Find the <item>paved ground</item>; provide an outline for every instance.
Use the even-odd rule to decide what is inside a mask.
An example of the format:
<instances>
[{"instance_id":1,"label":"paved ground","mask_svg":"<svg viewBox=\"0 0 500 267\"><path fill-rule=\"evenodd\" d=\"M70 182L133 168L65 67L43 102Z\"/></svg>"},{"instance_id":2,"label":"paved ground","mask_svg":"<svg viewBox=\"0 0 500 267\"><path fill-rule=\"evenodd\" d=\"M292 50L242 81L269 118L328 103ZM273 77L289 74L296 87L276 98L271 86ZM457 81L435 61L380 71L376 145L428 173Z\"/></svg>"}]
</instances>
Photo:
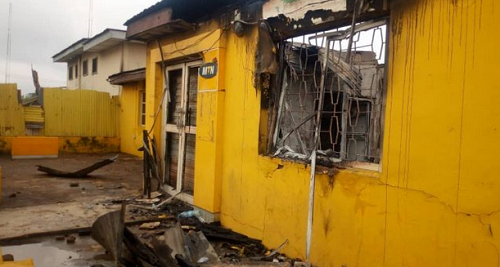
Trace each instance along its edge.
<instances>
[{"instance_id":1,"label":"paved ground","mask_svg":"<svg viewBox=\"0 0 500 267\"><path fill-rule=\"evenodd\" d=\"M52 177L38 172L35 165L42 165L62 170L73 171L89 166L96 162L114 156L110 154L91 155L73 154L62 155L57 159L29 160L12 160L7 156L0 156L0 165L2 169L2 203L0 207L0 239L16 237L34 233L51 232L68 229L90 227L97 217L119 207L115 205L102 205L106 200L119 199L140 195L142 183L142 160L132 156L121 154L116 162L93 173L91 177L82 179L73 179ZM78 183L78 187L71 187L70 183Z\"/></svg>"}]
</instances>

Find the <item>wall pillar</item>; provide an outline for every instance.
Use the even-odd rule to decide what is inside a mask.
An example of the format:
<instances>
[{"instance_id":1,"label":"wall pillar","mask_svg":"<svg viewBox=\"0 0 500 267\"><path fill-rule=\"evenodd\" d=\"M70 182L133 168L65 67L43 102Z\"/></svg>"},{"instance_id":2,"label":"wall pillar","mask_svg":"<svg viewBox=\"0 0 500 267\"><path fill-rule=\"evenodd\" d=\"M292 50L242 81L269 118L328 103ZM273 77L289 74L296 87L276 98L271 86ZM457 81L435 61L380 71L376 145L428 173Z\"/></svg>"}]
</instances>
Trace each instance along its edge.
<instances>
[{"instance_id":1,"label":"wall pillar","mask_svg":"<svg viewBox=\"0 0 500 267\"><path fill-rule=\"evenodd\" d=\"M225 48L219 47L218 48L205 52L203 56L203 63L216 62L218 66L217 75L212 78L208 78L198 77L198 103L196 148L195 165L194 205L201 210L202 215L209 221L219 220L219 216L221 203L222 163L223 127L225 93L225 70L224 66L225 62Z\"/></svg>"}]
</instances>

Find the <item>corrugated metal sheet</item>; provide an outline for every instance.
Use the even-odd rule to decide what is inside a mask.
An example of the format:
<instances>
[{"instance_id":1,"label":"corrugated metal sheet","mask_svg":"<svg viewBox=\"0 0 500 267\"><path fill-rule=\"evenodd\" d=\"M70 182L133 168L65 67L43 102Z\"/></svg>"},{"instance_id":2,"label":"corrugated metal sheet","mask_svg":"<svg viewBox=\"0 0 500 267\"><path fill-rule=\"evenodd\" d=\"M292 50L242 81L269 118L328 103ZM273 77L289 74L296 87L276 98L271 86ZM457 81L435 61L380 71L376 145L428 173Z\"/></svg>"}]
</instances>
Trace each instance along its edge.
<instances>
[{"instance_id":1,"label":"corrugated metal sheet","mask_svg":"<svg viewBox=\"0 0 500 267\"><path fill-rule=\"evenodd\" d=\"M99 92L91 90L70 90L58 88L44 88L45 136L70 136L91 137L95 136L108 137L119 137L119 116L120 110L118 97L110 97L109 93Z\"/></svg>"},{"instance_id":2,"label":"corrugated metal sheet","mask_svg":"<svg viewBox=\"0 0 500 267\"><path fill-rule=\"evenodd\" d=\"M26 123L39 123L41 124L45 122L42 106L25 106L24 109L24 119Z\"/></svg>"},{"instance_id":3,"label":"corrugated metal sheet","mask_svg":"<svg viewBox=\"0 0 500 267\"><path fill-rule=\"evenodd\" d=\"M0 136L20 136L24 135L25 131L24 119L23 112L23 108L18 99L18 93L16 84L0 84Z\"/></svg>"}]
</instances>

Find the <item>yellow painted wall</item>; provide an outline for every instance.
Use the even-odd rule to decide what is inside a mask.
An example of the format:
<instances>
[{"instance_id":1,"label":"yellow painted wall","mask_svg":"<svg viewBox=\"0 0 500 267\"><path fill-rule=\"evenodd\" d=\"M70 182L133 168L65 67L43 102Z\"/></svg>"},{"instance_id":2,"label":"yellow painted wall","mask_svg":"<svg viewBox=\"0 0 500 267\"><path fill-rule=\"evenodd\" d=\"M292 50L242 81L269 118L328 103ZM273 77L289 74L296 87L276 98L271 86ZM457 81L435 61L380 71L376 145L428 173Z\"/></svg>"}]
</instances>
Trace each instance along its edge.
<instances>
[{"instance_id":1,"label":"yellow painted wall","mask_svg":"<svg viewBox=\"0 0 500 267\"><path fill-rule=\"evenodd\" d=\"M0 154L10 154L12 146L12 138L14 137L6 137L0 136Z\"/></svg>"},{"instance_id":2,"label":"yellow painted wall","mask_svg":"<svg viewBox=\"0 0 500 267\"><path fill-rule=\"evenodd\" d=\"M39 136L35 137L30 137L27 136L23 137L16 137L12 138L12 149L11 154L13 158L32 157L58 157L58 145L59 141L57 137L43 137Z\"/></svg>"},{"instance_id":3,"label":"yellow painted wall","mask_svg":"<svg viewBox=\"0 0 500 267\"><path fill-rule=\"evenodd\" d=\"M214 131L222 126L222 105L213 105L217 103L223 103L224 95L223 79L218 77L207 80L198 80L199 90L197 108L197 133L195 159L196 163L195 170L195 195L200 199L195 201L199 207L212 211L218 212L220 209L221 167L222 153L222 131ZM224 41L224 35L217 22L212 22L200 26L194 35L190 32L175 36L175 45L170 38L164 38L160 41L164 54L164 59L168 62L189 55L188 61L196 60L201 54L204 60L212 62L213 58L217 59L224 53L221 45ZM159 150L163 145L162 136L163 108L155 121L154 119L163 95L164 81L161 65L161 54L156 42L148 43L146 75L146 95L147 101L146 114L146 129L149 130L155 126L151 134L157 139Z\"/></svg>"},{"instance_id":4,"label":"yellow painted wall","mask_svg":"<svg viewBox=\"0 0 500 267\"><path fill-rule=\"evenodd\" d=\"M119 101L118 97L112 97L107 93L90 90L69 90L58 88L44 88L45 135L49 136L70 137L74 136L85 137L92 137L96 136L103 137L119 137Z\"/></svg>"},{"instance_id":5,"label":"yellow painted wall","mask_svg":"<svg viewBox=\"0 0 500 267\"><path fill-rule=\"evenodd\" d=\"M145 90L144 82L134 82L122 86L122 91L120 97L120 148L122 152L142 157L144 153L137 150L142 146L142 139L144 127L140 121L140 95L141 91Z\"/></svg>"},{"instance_id":6,"label":"yellow painted wall","mask_svg":"<svg viewBox=\"0 0 500 267\"><path fill-rule=\"evenodd\" d=\"M0 206L2 202L2 169L0 165ZM1 252L0 254L1 256Z\"/></svg>"},{"instance_id":7,"label":"yellow painted wall","mask_svg":"<svg viewBox=\"0 0 500 267\"><path fill-rule=\"evenodd\" d=\"M59 137L59 152L78 153L116 153L120 152L120 138L116 137Z\"/></svg>"},{"instance_id":8,"label":"yellow painted wall","mask_svg":"<svg viewBox=\"0 0 500 267\"><path fill-rule=\"evenodd\" d=\"M500 15L500 3L495 0L474 1L414 0L410 1L395 1L392 7L388 88L382 172L345 170L332 177L317 175L311 263L323 266L499 266L500 184L497 172L497 155L500 150L500 111L497 102L500 97L500 85L495 82L500 57L498 28ZM221 181L220 209L222 224L235 230L263 240L266 246L275 247L287 239L291 242L283 249L288 256L304 258L309 182L309 166L258 155L260 94L252 85L253 54L256 42L256 31L242 39L228 32L224 47L224 60L218 62L226 68L223 86L225 100L202 102L213 106L202 108L215 111L214 118L222 114L221 132L214 128L209 132L223 137L222 144L214 143L214 147L221 150L221 176L210 181ZM157 58L150 54L147 80L148 96L154 97L160 87L155 83L162 75L157 70ZM200 158L216 155L212 150L196 149L196 179L200 179L199 170ZM195 205L203 206L214 202L214 194L198 198L195 191ZM189 48L202 51L200 44ZM195 187L207 182L196 180Z\"/></svg>"},{"instance_id":9,"label":"yellow painted wall","mask_svg":"<svg viewBox=\"0 0 500 267\"><path fill-rule=\"evenodd\" d=\"M11 136L24 135L25 130L23 110L22 105L19 103L17 87L17 84L0 84L0 136Z\"/></svg>"}]
</instances>

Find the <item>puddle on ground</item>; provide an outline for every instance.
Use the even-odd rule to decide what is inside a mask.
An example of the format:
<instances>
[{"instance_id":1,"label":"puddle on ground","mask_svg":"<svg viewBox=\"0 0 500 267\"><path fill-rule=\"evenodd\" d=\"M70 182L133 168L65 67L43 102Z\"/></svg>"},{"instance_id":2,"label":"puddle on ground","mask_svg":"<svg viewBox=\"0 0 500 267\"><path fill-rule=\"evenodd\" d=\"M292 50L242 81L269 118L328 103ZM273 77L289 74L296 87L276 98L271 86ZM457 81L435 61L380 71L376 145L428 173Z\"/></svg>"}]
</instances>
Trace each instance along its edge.
<instances>
[{"instance_id":1,"label":"puddle on ground","mask_svg":"<svg viewBox=\"0 0 500 267\"><path fill-rule=\"evenodd\" d=\"M36 267L50 267L69 266L82 267L99 266L110 267L115 265L109 256L105 253L105 249L103 248L88 236L79 236L75 234L76 239L74 244L69 244L64 240L58 241L55 236L11 242L7 244L2 244L2 254L12 254L16 260L21 260L29 258L33 258Z\"/></svg>"}]
</instances>

